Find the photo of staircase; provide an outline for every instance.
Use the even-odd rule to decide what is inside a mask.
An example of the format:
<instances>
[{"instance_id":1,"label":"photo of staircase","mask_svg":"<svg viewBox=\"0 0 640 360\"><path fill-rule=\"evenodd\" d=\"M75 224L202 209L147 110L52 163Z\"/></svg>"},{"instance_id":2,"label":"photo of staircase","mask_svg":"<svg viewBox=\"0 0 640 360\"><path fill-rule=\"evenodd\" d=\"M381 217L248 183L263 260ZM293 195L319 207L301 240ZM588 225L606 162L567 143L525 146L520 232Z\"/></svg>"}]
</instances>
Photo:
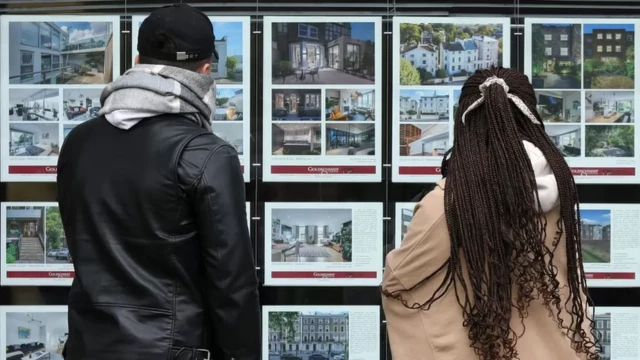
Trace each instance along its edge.
<instances>
[{"instance_id":1,"label":"photo of staircase","mask_svg":"<svg viewBox=\"0 0 640 360\"><path fill-rule=\"evenodd\" d=\"M45 214L44 207L40 206L16 206L7 208L6 248L7 253L6 264L44 264L45 260L45 234L44 230L45 222Z\"/></svg>"}]
</instances>

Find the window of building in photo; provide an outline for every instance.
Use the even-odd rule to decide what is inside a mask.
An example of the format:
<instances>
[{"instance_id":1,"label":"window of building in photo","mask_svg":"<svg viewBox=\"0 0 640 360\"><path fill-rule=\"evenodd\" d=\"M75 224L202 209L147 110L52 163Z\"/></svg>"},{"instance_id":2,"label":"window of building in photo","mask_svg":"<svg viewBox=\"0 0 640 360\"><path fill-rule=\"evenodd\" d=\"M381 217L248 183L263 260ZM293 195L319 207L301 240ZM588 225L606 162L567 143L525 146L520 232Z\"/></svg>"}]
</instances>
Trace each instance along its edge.
<instances>
[{"instance_id":1,"label":"window of building in photo","mask_svg":"<svg viewBox=\"0 0 640 360\"><path fill-rule=\"evenodd\" d=\"M561 56L568 56L568 48L564 47L559 50L561 50L560 53L561 51Z\"/></svg>"},{"instance_id":2,"label":"window of building in photo","mask_svg":"<svg viewBox=\"0 0 640 360\"><path fill-rule=\"evenodd\" d=\"M622 47L620 45L616 45L615 50L616 52L620 52L622 51Z\"/></svg>"},{"instance_id":3,"label":"window of building in photo","mask_svg":"<svg viewBox=\"0 0 640 360\"><path fill-rule=\"evenodd\" d=\"M545 50L545 55L548 56L552 56L552 48L550 47L546 47Z\"/></svg>"},{"instance_id":4,"label":"window of building in photo","mask_svg":"<svg viewBox=\"0 0 640 360\"><path fill-rule=\"evenodd\" d=\"M568 41L568 34L561 34L560 39L562 41Z\"/></svg>"},{"instance_id":5,"label":"window of building in photo","mask_svg":"<svg viewBox=\"0 0 640 360\"><path fill-rule=\"evenodd\" d=\"M599 45L597 47L597 52L602 52L603 50L603 46Z\"/></svg>"},{"instance_id":6,"label":"window of building in photo","mask_svg":"<svg viewBox=\"0 0 640 360\"><path fill-rule=\"evenodd\" d=\"M308 24L298 24L298 36L313 39L318 39L318 28L314 26L312 26Z\"/></svg>"},{"instance_id":7,"label":"window of building in photo","mask_svg":"<svg viewBox=\"0 0 640 360\"><path fill-rule=\"evenodd\" d=\"M32 79L34 70L33 66L33 62L34 52L30 51L25 51L20 51L21 56L20 71L21 75L20 80L25 81Z\"/></svg>"},{"instance_id":8,"label":"window of building in photo","mask_svg":"<svg viewBox=\"0 0 640 360\"><path fill-rule=\"evenodd\" d=\"M612 47L613 46L609 45L606 47L606 51L608 52L612 52Z\"/></svg>"},{"instance_id":9,"label":"window of building in photo","mask_svg":"<svg viewBox=\"0 0 640 360\"><path fill-rule=\"evenodd\" d=\"M545 41L551 41L552 39L552 34L545 34L544 37Z\"/></svg>"},{"instance_id":10,"label":"window of building in photo","mask_svg":"<svg viewBox=\"0 0 640 360\"><path fill-rule=\"evenodd\" d=\"M609 40L613 39L612 38L612 34L611 33L607 33L606 35L606 39Z\"/></svg>"},{"instance_id":11,"label":"window of building in photo","mask_svg":"<svg viewBox=\"0 0 640 360\"><path fill-rule=\"evenodd\" d=\"M617 40L621 40L622 38L622 34L620 33L616 33L615 35L615 39Z\"/></svg>"},{"instance_id":12,"label":"window of building in photo","mask_svg":"<svg viewBox=\"0 0 640 360\"><path fill-rule=\"evenodd\" d=\"M597 35L597 39L601 40L603 39L603 35L602 33L598 33Z\"/></svg>"}]
</instances>

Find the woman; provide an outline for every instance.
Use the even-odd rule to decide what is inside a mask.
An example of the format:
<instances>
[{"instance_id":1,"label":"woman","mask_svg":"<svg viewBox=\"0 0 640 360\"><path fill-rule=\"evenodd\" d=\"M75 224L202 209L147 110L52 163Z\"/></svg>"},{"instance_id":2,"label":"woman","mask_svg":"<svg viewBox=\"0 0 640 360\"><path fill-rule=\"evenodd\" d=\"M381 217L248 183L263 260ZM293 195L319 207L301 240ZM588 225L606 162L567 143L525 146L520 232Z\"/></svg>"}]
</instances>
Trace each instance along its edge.
<instances>
[{"instance_id":1,"label":"woman","mask_svg":"<svg viewBox=\"0 0 640 360\"><path fill-rule=\"evenodd\" d=\"M510 69L497 68L475 73L463 86L454 125L454 143L444 179L418 203L402 246L388 253L382 291L393 360L560 360L599 359L594 326L588 314L588 297L582 262L577 189L571 172L563 157L546 134L536 108L536 96L526 76Z\"/></svg>"}]
</instances>

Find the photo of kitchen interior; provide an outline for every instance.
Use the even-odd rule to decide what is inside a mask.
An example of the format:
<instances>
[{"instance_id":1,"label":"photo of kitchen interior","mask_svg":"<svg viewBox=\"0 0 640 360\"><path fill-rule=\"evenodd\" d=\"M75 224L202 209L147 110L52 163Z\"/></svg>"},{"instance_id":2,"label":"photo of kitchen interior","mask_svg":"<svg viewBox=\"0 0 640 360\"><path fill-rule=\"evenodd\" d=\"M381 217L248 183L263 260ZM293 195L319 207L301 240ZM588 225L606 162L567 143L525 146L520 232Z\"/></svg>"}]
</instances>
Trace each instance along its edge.
<instances>
[{"instance_id":1,"label":"photo of kitchen interior","mask_svg":"<svg viewBox=\"0 0 640 360\"><path fill-rule=\"evenodd\" d=\"M45 88L41 89L33 88L27 89L9 89L9 109L8 111L9 121L59 121L60 89L51 89Z\"/></svg>"},{"instance_id":2,"label":"photo of kitchen interior","mask_svg":"<svg viewBox=\"0 0 640 360\"><path fill-rule=\"evenodd\" d=\"M587 91L585 94L585 113L586 123L634 123L634 91Z\"/></svg>"},{"instance_id":3,"label":"photo of kitchen interior","mask_svg":"<svg viewBox=\"0 0 640 360\"><path fill-rule=\"evenodd\" d=\"M319 123L272 123L272 155L321 155L322 139L322 131Z\"/></svg>"}]
</instances>

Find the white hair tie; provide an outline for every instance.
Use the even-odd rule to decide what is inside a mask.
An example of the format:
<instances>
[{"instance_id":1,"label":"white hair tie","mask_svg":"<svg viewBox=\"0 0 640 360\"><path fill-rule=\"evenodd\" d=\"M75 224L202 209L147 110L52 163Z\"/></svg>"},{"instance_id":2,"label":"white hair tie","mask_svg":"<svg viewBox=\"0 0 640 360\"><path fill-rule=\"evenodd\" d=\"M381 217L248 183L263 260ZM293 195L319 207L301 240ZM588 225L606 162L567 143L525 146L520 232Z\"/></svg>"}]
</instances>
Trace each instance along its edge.
<instances>
[{"instance_id":1,"label":"white hair tie","mask_svg":"<svg viewBox=\"0 0 640 360\"><path fill-rule=\"evenodd\" d=\"M526 105L520 98L513 94L509 93L510 88L503 79L496 76L491 76L484 81L479 87L481 97L477 100L463 113L462 118L462 122L464 125L467 113L477 108L484 103L485 99L484 95L487 88L492 85L497 84L501 86L504 90L507 96L525 116L531 120L535 124L540 124L539 120L535 116Z\"/></svg>"}]
</instances>

